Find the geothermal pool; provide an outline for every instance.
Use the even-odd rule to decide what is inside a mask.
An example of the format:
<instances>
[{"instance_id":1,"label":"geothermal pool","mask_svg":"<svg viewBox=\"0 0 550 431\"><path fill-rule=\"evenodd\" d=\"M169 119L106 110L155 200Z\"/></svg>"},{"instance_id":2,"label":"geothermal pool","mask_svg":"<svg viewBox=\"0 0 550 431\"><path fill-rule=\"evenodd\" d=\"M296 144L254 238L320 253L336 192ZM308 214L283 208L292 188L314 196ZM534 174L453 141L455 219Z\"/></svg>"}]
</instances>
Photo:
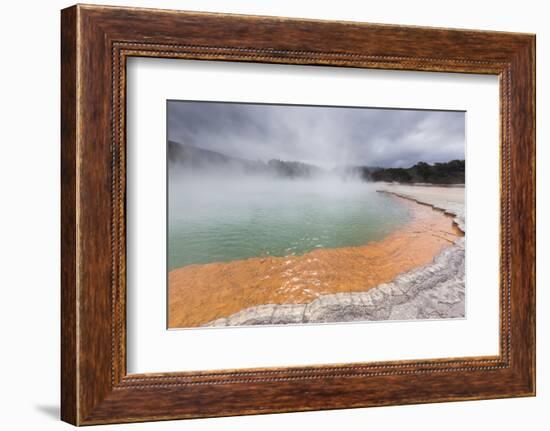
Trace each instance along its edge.
<instances>
[{"instance_id":1,"label":"geothermal pool","mask_svg":"<svg viewBox=\"0 0 550 431\"><path fill-rule=\"evenodd\" d=\"M376 192L375 186L359 181L346 181L336 178L309 180L250 178L243 180L182 176L168 179L168 270L195 264L205 264L215 262L226 262L264 256L285 256L300 255L316 249L358 246L381 239L410 220L409 207L393 197Z\"/></svg>"}]
</instances>

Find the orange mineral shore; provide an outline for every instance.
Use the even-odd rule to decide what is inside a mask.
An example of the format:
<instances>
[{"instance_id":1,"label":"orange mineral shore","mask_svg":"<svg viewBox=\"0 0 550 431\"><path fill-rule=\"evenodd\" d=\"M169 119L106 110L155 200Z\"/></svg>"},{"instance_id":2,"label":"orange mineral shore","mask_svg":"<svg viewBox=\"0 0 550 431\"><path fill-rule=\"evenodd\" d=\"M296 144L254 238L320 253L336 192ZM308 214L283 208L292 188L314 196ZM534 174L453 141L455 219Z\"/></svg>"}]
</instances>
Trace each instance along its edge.
<instances>
[{"instance_id":1,"label":"orange mineral shore","mask_svg":"<svg viewBox=\"0 0 550 431\"><path fill-rule=\"evenodd\" d=\"M168 327L173 328L197 327L218 318L225 317L249 307L267 304L293 304L309 302L324 294L365 291L380 284L392 281L397 275L431 262L439 252L463 234L454 224L452 217L427 205L419 204L406 199L395 197L408 207L412 216L409 222L383 239L363 246L326 249L317 249L299 256L271 257L261 257L242 260L195 265L190 265L170 271L168 277Z\"/></svg>"}]
</instances>

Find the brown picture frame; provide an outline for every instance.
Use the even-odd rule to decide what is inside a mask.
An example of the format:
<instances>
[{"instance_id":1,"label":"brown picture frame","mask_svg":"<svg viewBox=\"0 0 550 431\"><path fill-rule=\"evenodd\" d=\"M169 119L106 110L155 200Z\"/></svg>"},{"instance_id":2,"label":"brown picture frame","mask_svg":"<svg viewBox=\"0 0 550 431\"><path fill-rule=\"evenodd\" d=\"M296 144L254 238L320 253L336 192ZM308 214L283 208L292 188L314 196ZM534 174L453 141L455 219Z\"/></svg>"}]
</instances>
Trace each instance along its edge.
<instances>
[{"instance_id":1,"label":"brown picture frame","mask_svg":"<svg viewBox=\"0 0 550 431\"><path fill-rule=\"evenodd\" d=\"M62 231L61 420L80 425L360 407L527 396L535 395L535 35L527 34L414 27L143 9L78 5L63 10L61 16L61 151ZM500 76L501 219L500 308L500 352L498 356L256 369L128 375L126 371L125 272L125 136L126 58L136 56L404 70L492 74Z\"/></svg>"}]
</instances>

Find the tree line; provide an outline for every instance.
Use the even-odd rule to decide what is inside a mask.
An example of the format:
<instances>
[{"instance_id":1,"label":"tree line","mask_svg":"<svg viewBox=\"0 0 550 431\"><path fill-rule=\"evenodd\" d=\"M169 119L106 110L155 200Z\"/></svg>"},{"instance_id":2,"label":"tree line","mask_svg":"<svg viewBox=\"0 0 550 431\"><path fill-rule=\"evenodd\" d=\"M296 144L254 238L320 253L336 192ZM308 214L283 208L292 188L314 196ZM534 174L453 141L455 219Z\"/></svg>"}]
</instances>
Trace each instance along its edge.
<instances>
[{"instance_id":1,"label":"tree line","mask_svg":"<svg viewBox=\"0 0 550 431\"><path fill-rule=\"evenodd\" d=\"M448 162L429 164L425 162L420 162L409 168L382 168L360 167L357 168L362 179L366 181L379 181L388 182L411 183L451 184L465 184L465 160L453 160Z\"/></svg>"}]
</instances>

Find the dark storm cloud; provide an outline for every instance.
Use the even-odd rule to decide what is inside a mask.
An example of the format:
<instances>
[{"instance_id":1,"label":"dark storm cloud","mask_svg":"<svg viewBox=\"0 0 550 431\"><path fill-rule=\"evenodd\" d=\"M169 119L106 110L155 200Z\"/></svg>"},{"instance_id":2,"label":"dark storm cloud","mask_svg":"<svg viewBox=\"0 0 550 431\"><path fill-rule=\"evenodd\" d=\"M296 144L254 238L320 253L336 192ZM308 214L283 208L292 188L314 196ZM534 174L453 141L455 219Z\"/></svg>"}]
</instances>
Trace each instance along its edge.
<instances>
[{"instance_id":1,"label":"dark storm cloud","mask_svg":"<svg viewBox=\"0 0 550 431\"><path fill-rule=\"evenodd\" d=\"M254 160L277 159L308 162L325 166L348 165L361 165L391 167L408 167L420 161L432 163L464 158L465 148L465 117L463 112L443 111L428 111L274 105L169 101L168 106L168 139L233 156Z\"/></svg>"}]
</instances>

